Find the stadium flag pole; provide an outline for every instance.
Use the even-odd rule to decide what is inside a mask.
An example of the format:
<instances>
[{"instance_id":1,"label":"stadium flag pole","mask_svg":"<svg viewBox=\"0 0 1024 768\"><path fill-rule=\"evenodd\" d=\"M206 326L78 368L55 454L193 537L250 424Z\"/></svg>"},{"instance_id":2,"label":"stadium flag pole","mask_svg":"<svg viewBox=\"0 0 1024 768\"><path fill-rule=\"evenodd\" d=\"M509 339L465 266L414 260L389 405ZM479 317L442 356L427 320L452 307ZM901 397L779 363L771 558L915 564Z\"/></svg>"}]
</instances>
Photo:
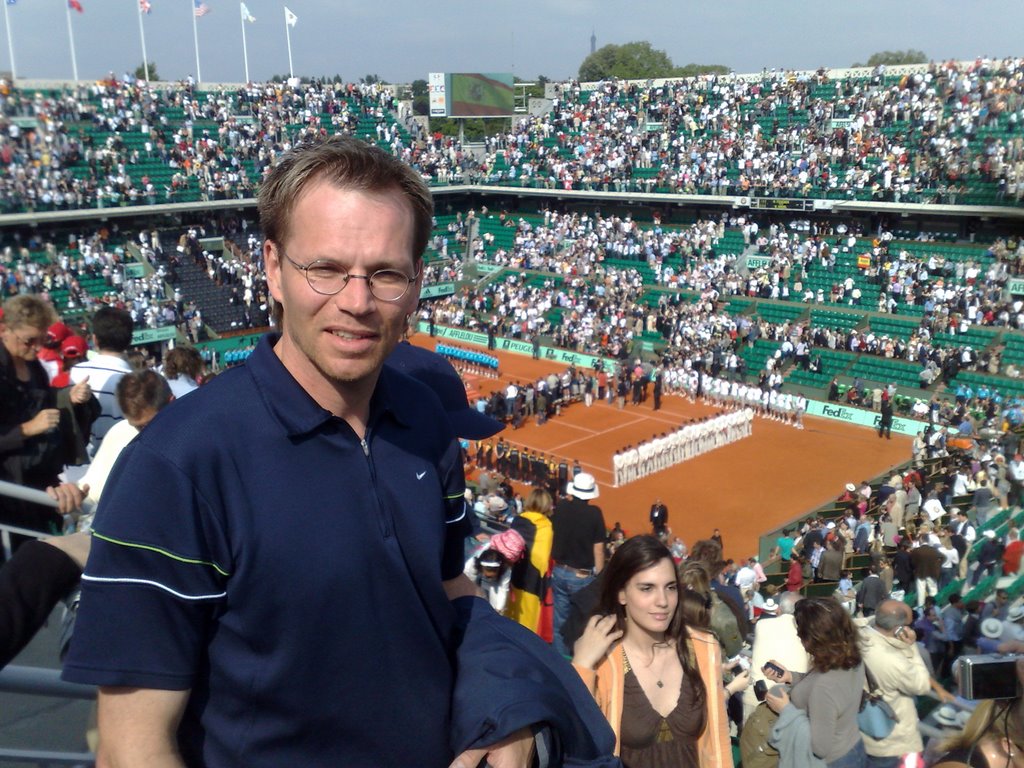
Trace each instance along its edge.
<instances>
[{"instance_id":1,"label":"stadium flag pole","mask_svg":"<svg viewBox=\"0 0 1024 768\"><path fill-rule=\"evenodd\" d=\"M198 37L197 28L197 17L196 10L199 4L193 0L190 4L191 8L194 43L197 70L196 71L196 83L198 84L202 82L200 62Z\"/></svg>"},{"instance_id":2,"label":"stadium flag pole","mask_svg":"<svg viewBox=\"0 0 1024 768\"><path fill-rule=\"evenodd\" d=\"M68 0L64 0L68 33L69 37L69 46L73 72L73 78L77 85L79 80L76 55L70 9L71 11L71 4Z\"/></svg>"},{"instance_id":3,"label":"stadium flag pole","mask_svg":"<svg viewBox=\"0 0 1024 768\"><path fill-rule=\"evenodd\" d=\"M5 0L2 2L4 13L4 18L7 36L12 82L12 86L17 77L16 72L13 39L13 33L9 17L8 6L10 3Z\"/></svg>"},{"instance_id":4,"label":"stadium flag pole","mask_svg":"<svg viewBox=\"0 0 1024 768\"><path fill-rule=\"evenodd\" d=\"M144 74L147 84L150 79L148 64L148 60L144 29L143 17L146 12L145 10L146 6L141 0L137 4L137 11L139 26L141 47L142 49Z\"/></svg>"},{"instance_id":5,"label":"stadium flag pole","mask_svg":"<svg viewBox=\"0 0 1024 768\"><path fill-rule=\"evenodd\" d=\"M292 56L292 51L290 37L290 29L297 21L297 16L293 13L286 6L284 7L285 15L286 33L289 68L289 74L290 78L294 78L294 72Z\"/></svg>"},{"instance_id":6,"label":"stadium flag pole","mask_svg":"<svg viewBox=\"0 0 1024 768\"><path fill-rule=\"evenodd\" d=\"M240 19L242 35L245 82L250 83L247 50L247 45L245 25L249 17L248 10L244 2L240 2Z\"/></svg>"}]
</instances>

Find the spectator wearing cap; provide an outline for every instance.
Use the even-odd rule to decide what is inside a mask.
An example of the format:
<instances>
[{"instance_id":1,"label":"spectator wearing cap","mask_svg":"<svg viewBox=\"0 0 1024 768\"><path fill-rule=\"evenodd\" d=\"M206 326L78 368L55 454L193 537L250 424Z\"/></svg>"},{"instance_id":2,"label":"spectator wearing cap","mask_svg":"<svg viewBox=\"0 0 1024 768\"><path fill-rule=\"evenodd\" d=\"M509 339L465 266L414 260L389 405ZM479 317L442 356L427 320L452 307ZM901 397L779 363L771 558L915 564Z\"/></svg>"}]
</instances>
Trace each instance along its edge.
<instances>
[{"instance_id":1,"label":"spectator wearing cap","mask_svg":"<svg viewBox=\"0 0 1024 768\"><path fill-rule=\"evenodd\" d=\"M64 370L63 361L64 357L61 351L61 345L63 341L73 334L66 324L58 321L48 327L43 347L38 351L38 359L46 371L52 383L55 377Z\"/></svg>"},{"instance_id":2,"label":"spectator wearing cap","mask_svg":"<svg viewBox=\"0 0 1024 768\"><path fill-rule=\"evenodd\" d=\"M1024 605L1016 603L1009 610L1006 620L1002 622L1002 631L1000 637L1000 643L1024 643L1024 627L1021 622L1024 622Z\"/></svg>"},{"instance_id":3,"label":"spectator wearing cap","mask_svg":"<svg viewBox=\"0 0 1024 768\"><path fill-rule=\"evenodd\" d=\"M992 617L982 620L980 628L980 636L977 643L979 653L994 653L998 652L1004 628L1003 621L998 618Z\"/></svg>"},{"instance_id":4,"label":"spectator wearing cap","mask_svg":"<svg viewBox=\"0 0 1024 768\"><path fill-rule=\"evenodd\" d=\"M758 621L773 619L777 617L778 613L778 603L773 598L769 598L763 602L760 608L760 613L757 617Z\"/></svg>"},{"instance_id":5,"label":"spectator wearing cap","mask_svg":"<svg viewBox=\"0 0 1024 768\"><path fill-rule=\"evenodd\" d=\"M771 684L764 675L763 666L768 661L774 659L791 671L803 673L810 668L810 659L797 634L793 613L797 602L802 599L800 593L784 592L777 597L778 610L777 615L769 620L761 619L755 624L750 673L753 684L762 679ZM744 716L749 716L759 704L752 684L743 693Z\"/></svg>"},{"instance_id":6,"label":"spectator wearing cap","mask_svg":"<svg viewBox=\"0 0 1024 768\"><path fill-rule=\"evenodd\" d=\"M553 637L555 649L564 656L571 657L571 649L567 646L561 631L569 615L571 595L587 586L604 567L605 559L604 543L607 531L601 508L589 502L599 496L599 488L593 476L582 471L569 481L565 489L567 495L556 504L552 520L553 532L552 559L554 563L552 574L552 588L554 604Z\"/></svg>"},{"instance_id":7,"label":"spectator wearing cap","mask_svg":"<svg viewBox=\"0 0 1024 768\"><path fill-rule=\"evenodd\" d=\"M852 501L856 501L858 497L856 484L849 482L845 484L843 493L837 498L837 502L841 504L845 504Z\"/></svg>"},{"instance_id":8,"label":"spectator wearing cap","mask_svg":"<svg viewBox=\"0 0 1024 768\"><path fill-rule=\"evenodd\" d=\"M85 359L87 351L87 342L83 336L69 335L64 338L59 347L59 351L61 363L61 371L51 379L51 386L59 389L71 385L70 369L75 365Z\"/></svg>"}]
</instances>

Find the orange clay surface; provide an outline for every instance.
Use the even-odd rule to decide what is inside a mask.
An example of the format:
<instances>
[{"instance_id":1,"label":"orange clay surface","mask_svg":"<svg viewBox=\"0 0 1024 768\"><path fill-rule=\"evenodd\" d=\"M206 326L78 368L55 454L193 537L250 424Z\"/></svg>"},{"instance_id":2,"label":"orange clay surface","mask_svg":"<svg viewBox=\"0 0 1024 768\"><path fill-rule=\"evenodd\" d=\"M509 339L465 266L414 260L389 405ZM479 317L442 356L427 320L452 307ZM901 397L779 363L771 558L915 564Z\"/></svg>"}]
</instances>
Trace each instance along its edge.
<instances>
[{"instance_id":1,"label":"orange clay surface","mask_svg":"<svg viewBox=\"0 0 1024 768\"><path fill-rule=\"evenodd\" d=\"M517 431L508 426L497 438L572 461L578 458L585 471L592 473L600 485L599 504L609 529L617 520L630 535L649 531L648 515L652 502L660 497L669 509L669 527L688 545L720 528L727 557L735 559L756 554L759 536L839 496L845 483L867 480L910 458L911 438L894 434L891 440L880 439L873 430L826 419L804 417L804 430L756 416L751 436L619 488L612 488L612 453L619 448L675 428L688 419L714 414L717 410L699 401L692 405L686 397L666 395L658 412L653 410L650 395L646 404L618 409L614 404L596 403L588 409L582 402L572 404L540 427L531 418ZM565 367L525 356L492 351L500 359L499 378L464 376L471 394L486 394L513 381L524 383ZM433 350L435 340L420 332L410 341ZM516 486L523 493L529 486Z\"/></svg>"}]
</instances>

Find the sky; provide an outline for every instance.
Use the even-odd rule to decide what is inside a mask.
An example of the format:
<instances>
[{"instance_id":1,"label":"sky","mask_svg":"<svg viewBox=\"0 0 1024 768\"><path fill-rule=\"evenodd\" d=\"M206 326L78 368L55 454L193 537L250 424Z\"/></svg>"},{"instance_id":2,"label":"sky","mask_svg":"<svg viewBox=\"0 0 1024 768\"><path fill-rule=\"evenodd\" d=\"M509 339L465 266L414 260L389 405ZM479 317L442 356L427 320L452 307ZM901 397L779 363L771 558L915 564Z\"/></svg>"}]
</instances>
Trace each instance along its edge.
<instances>
[{"instance_id":1,"label":"sky","mask_svg":"<svg viewBox=\"0 0 1024 768\"><path fill-rule=\"evenodd\" d=\"M599 46L646 40L677 63L721 64L741 73L769 68L806 69L846 67L881 50L918 49L934 60L1024 55L1024 2L1013 0L760 0L519 0L507 3L476 0L286 0L298 22L290 29L293 66L296 75L339 76L349 82L373 74L388 82L411 82L433 72L509 72L527 81L543 75L555 80L573 77L590 50L591 33ZM204 83L245 81L239 0L204 0L211 12L196 20L200 70L197 66L192 23L193 0L151 0L152 14L143 17L147 55L163 80L200 75ZM64 0L18 0L6 7L8 23L0 31L0 71L10 71L9 43L13 42L15 71L20 79L71 79L73 70ZM84 13L70 12L80 80L86 81L134 70L143 61L137 0L80 0ZM245 0L256 21L245 25L250 79L263 80L289 71L284 5L280 0Z\"/></svg>"}]
</instances>

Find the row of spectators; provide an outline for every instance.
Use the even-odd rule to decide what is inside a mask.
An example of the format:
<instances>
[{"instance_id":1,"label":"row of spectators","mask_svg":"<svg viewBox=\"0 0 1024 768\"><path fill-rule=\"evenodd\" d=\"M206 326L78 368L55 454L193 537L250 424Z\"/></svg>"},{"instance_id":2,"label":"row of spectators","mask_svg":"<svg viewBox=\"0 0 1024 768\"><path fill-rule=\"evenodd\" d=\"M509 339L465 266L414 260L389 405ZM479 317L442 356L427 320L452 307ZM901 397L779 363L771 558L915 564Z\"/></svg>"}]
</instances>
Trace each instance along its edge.
<instances>
[{"instance_id":1,"label":"row of spectators","mask_svg":"<svg viewBox=\"0 0 1024 768\"><path fill-rule=\"evenodd\" d=\"M968 201L974 184L981 181L995 183L998 203L1018 204L1024 191L1024 139L1020 135L1024 60L1011 58L988 63L934 63L921 72L897 77L849 77L833 80L824 69L813 76L779 72L757 79L712 75L657 86L607 80L589 92L572 82L563 87L549 114L521 118L508 134L491 140L487 180L553 188L802 197L856 197L861 192L878 201L954 203Z\"/></svg>"},{"instance_id":2,"label":"row of spectators","mask_svg":"<svg viewBox=\"0 0 1024 768\"><path fill-rule=\"evenodd\" d=\"M481 163L451 138L427 134L399 109L392 90L377 84L303 83L254 83L240 89L198 92L191 82L153 87L132 78L115 78L50 93L4 88L0 94L0 190L9 210L44 210L175 201L188 188L206 199L250 197L276 155L303 139L336 132L353 133L382 145L434 182L477 181L568 188L755 195L868 197L882 201L970 203L977 183L994 184L996 204L1019 204L1024 191L1024 138L1021 134L1023 59L1010 58L998 61L934 64L912 75L832 78L823 70L812 76L778 72L759 79L716 75L652 86L607 80L588 92L572 81L563 85L549 113L519 119L508 133L487 138L487 158ZM153 177L151 162L172 172ZM131 134L144 136L141 142L125 139Z\"/></svg>"},{"instance_id":3,"label":"row of spectators","mask_svg":"<svg viewBox=\"0 0 1024 768\"><path fill-rule=\"evenodd\" d=\"M7 211L67 209L174 202L189 188L204 200L252 197L263 173L277 155L299 141L328 133L363 133L361 122L369 120L368 138L389 147L392 152L415 164L419 153L412 152L394 120L394 94L379 85L314 82L298 87L273 83L251 84L242 89L198 92L190 82L152 87L140 80L113 78L56 92L28 92L4 87L0 93L0 193Z\"/></svg>"}]
</instances>

